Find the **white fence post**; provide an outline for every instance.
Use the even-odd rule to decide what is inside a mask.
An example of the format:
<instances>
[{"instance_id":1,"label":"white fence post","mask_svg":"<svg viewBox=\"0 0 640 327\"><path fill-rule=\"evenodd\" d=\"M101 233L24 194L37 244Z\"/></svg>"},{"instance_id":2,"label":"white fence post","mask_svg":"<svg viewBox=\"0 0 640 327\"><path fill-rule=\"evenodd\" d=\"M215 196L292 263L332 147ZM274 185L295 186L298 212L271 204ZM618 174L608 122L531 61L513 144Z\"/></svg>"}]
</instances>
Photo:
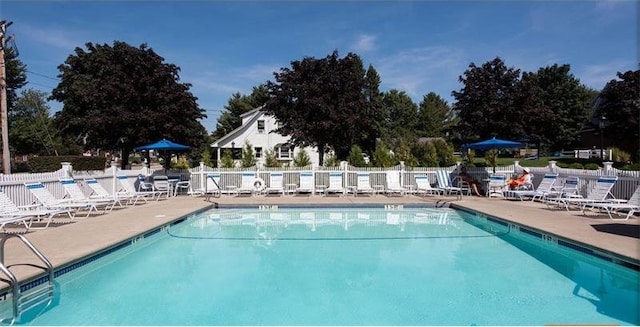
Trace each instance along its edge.
<instances>
[{"instance_id":1,"label":"white fence post","mask_svg":"<svg viewBox=\"0 0 640 327\"><path fill-rule=\"evenodd\" d=\"M557 161L550 160L548 163L549 172L554 173L556 172L557 167L556 165Z\"/></svg>"},{"instance_id":2,"label":"white fence post","mask_svg":"<svg viewBox=\"0 0 640 327\"><path fill-rule=\"evenodd\" d=\"M613 170L612 168L613 162L609 162L609 161L607 162L603 162L603 175L611 175L611 174Z\"/></svg>"},{"instance_id":3,"label":"white fence post","mask_svg":"<svg viewBox=\"0 0 640 327\"><path fill-rule=\"evenodd\" d=\"M73 168L71 163L69 162L61 162L62 169L66 177L73 177Z\"/></svg>"}]
</instances>

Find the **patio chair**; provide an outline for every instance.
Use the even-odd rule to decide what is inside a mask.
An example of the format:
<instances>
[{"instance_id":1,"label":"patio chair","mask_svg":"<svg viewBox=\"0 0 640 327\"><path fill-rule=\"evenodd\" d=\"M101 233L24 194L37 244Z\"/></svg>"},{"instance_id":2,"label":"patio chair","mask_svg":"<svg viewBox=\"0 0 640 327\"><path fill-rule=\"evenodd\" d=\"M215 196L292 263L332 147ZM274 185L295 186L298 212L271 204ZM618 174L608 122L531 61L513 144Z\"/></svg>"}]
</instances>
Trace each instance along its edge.
<instances>
[{"instance_id":1,"label":"patio chair","mask_svg":"<svg viewBox=\"0 0 640 327\"><path fill-rule=\"evenodd\" d=\"M341 172L330 172L329 175L329 186L324 190L324 194L325 196L331 193L334 193L340 195L345 194L345 189L343 185L343 173Z\"/></svg>"},{"instance_id":2,"label":"patio chair","mask_svg":"<svg viewBox=\"0 0 640 327\"><path fill-rule=\"evenodd\" d=\"M403 195L405 194L407 190L403 187L401 186L400 181L400 172L396 171L387 171L386 174L386 184L385 193L390 195L394 194Z\"/></svg>"},{"instance_id":3,"label":"patio chair","mask_svg":"<svg viewBox=\"0 0 640 327\"><path fill-rule=\"evenodd\" d=\"M283 180L283 173L281 172L270 172L269 177L269 185L264 190L265 194L277 194L284 195L285 189L284 191Z\"/></svg>"},{"instance_id":4,"label":"patio chair","mask_svg":"<svg viewBox=\"0 0 640 327\"><path fill-rule=\"evenodd\" d=\"M433 195L434 194L439 195L443 192L442 191L431 186L427 175L417 175L414 177L416 184L416 190L417 194L425 194L425 195L429 194Z\"/></svg>"},{"instance_id":5,"label":"patio chair","mask_svg":"<svg viewBox=\"0 0 640 327\"><path fill-rule=\"evenodd\" d=\"M632 195L628 200L623 200L619 199L611 200L607 202L596 202L585 205L590 209L595 210L605 211L611 220L628 220L635 212L640 211L640 186L638 186ZM613 218L612 213L615 213L616 215L620 215L622 211L626 211L626 215L622 218Z\"/></svg>"},{"instance_id":6,"label":"patio chair","mask_svg":"<svg viewBox=\"0 0 640 327\"><path fill-rule=\"evenodd\" d=\"M524 201L525 198L531 198L531 201L535 201L536 199L540 199L551 193L553 190L554 185L558 178L558 173L546 173L541 182L536 189L516 190L508 190L504 191L505 198L510 199L515 199L519 200Z\"/></svg>"},{"instance_id":7,"label":"patio chair","mask_svg":"<svg viewBox=\"0 0 640 327\"><path fill-rule=\"evenodd\" d=\"M369 194L374 195L375 193L375 189L371 187L370 180L370 173L366 172L358 172L357 175L356 185L353 189L353 195L357 197L357 194Z\"/></svg>"},{"instance_id":8,"label":"patio chair","mask_svg":"<svg viewBox=\"0 0 640 327\"><path fill-rule=\"evenodd\" d=\"M82 203L84 202L89 203L97 209L98 207L102 208L105 213L112 210L115 205L120 202L114 199L98 198L91 198L86 196L83 191L73 178L60 178L59 180L63 187L68 198L75 202ZM119 206L122 206L121 202Z\"/></svg>"},{"instance_id":9,"label":"patio chair","mask_svg":"<svg viewBox=\"0 0 640 327\"><path fill-rule=\"evenodd\" d=\"M619 177L613 176L615 177L599 177L593 189L584 197L577 195L558 198L559 206L564 206L567 211L569 211L571 206L579 207L584 214L584 212L586 205L596 203L611 202L607 199L614 199L611 190Z\"/></svg>"},{"instance_id":10,"label":"patio chair","mask_svg":"<svg viewBox=\"0 0 640 327\"><path fill-rule=\"evenodd\" d=\"M158 202L163 195L168 199L173 192L173 185L169 181L168 176L164 175L156 175L152 177L152 181L153 191L156 192L155 198Z\"/></svg>"},{"instance_id":11,"label":"patio chair","mask_svg":"<svg viewBox=\"0 0 640 327\"><path fill-rule=\"evenodd\" d=\"M142 191L137 190L134 184L131 183L128 176L122 175L118 175L117 178L118 181L122 187L121 191L129 195L133 198L132 204L136 205L141 198L147 204L147 198L154 199L156 194L148 184L139 176L138 179L139 183L146 183L141 187Z\"/></svg>"},{"instance_id":12,"label":"patio chair","mask_svg":"<svg viewBox=\"0 0 640 327\"><path fill-rule=\"evenodd\" d=\"M69 218L73 218L71 211L67 209L48 209L39 205L17 206L7 195L1 188L0 190L0 229L5 230L5 226L10 223L23 224L27 230L34 229L46 229L50 224L55 216L61 214L67 214ZM40 227L33 227L33 222L39 222L44 219L46 221L44 226Z\"/></svg>"},{"instance_id":13,"label":"patio chair","mask_svg":"<svg viewBox=\"0 0 640 327\"><path fill-rule=\"evenodd\" d=\"M94 211L98 211L96 205L88 202L78 202L71 199L57 199L41 182L36 182L32 183L25 183L26 187L36 199L39 204L47 209L62 210L71 210L71 218L75 218L77 213L83 210L87 210L87 217Z\"/></svg>"}]
</instances>

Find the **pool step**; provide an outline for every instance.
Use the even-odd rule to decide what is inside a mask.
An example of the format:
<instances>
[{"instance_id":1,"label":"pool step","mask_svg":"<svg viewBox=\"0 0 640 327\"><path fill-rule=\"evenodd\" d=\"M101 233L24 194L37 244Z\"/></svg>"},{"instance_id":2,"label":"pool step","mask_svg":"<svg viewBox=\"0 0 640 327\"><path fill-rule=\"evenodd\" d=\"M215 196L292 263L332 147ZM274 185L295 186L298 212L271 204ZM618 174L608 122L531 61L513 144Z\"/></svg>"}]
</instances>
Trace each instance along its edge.
<instances>
[{"instance_id":1,"label":"pool step","mask_svg":"<svg viewBox=\"0 0 640 327\"><path fill-rule=\"evenodd\" d=\"M43 303L47 302L47 305L51 303L54 297L54 283L46 283L41 286L32 288L24 292L21 292L17 299L17 317L21 317L21 314Z\"/></svg>"}]
</instances>

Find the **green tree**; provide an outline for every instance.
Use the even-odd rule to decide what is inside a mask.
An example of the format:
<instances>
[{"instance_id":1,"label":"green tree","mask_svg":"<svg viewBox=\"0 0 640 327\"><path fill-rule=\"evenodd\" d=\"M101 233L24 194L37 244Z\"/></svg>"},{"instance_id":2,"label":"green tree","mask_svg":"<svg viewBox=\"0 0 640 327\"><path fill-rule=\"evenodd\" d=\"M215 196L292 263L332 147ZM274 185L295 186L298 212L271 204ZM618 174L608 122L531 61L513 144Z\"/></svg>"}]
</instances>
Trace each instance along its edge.
<instances>
[{"instance_id":1,"label":"green tree","mask_svg":"<svg viewBox=\"0 0 640 327\"><path fill-rule=\"evenodd\" d=\"M213 141L215 141L242 125L242 120L241 115L256 108L262 107L268 98L267 88L263 85L260 85L253 87L251 95L242 95L239 93L234 93L228 102L217 121L216 129L212 134Z\"/></svg>"},{"instance_id":2,"label":"green tree","mask_svg":"<svg viewBox=\"0 0 640 327\"><path fill-rule=\"evenodd\" d=\"M578 145L580 140L580 132L591 110L593 101L597 93L580 83L578 79L571 74L569 65L554 65L542 68L535 73L524 73L520 85L518 93L520 99L516 105L520 110L519 118L512 120L512 130L520 131L520 135L510 135L516 139L528 138L533 141L546 144L553 150L567 149Z\"/></svg>"},{"instance_id":3,"label":"green tree","mask_svg":"<svg viewBox=\"0 0 640 327\"><path fill-rule=\"evenodd\" d=\"M305 149L301 149L296 155L294 158L294 166L297 167L305 167L311 164L311 160L306 150Z\"/></svg>"},{"instance_id":4,"label":"green tree","mask_svg":"<svg viewBox=\"0 0 640 327\"><path fill-rule=\"evenodd\" d=\"M443 167L451 166L456 163L455 158L453 154L453 147L444 140L439 138L432 141L436 151L438 159L438 166Z\"/></svg>"},{"instance_id":5,"label":"green tree","mask_svg":"<svg viewBox=\"0 0 640 327\"><path fill-rule=\"evenodd\" d=\"M397 162L391 153L389 148L387 146L383 141L379 141L373 154L372 162L374 166L381 167L390 167L394 166Z\"/></svg>"},{"instance_id":6,"label":"green tree","mask_svg":"<svg viewBox=\"0 0 640 327\"><path fill-rule=\"evenodd\" d=\"M383 112L385 113L382 129L382 137L389 141L393 140L398 137L408 139L415 139L416 135L415 130L418 122L417 107L411 98L403 91L393 89L384 93L382 101Z\"/></svg>"},{"instance_id":7,"label":"green tree","mask_svg":"<svg viewBox=\"0 0 640 327\"><path fill-rule=\"evenodd\" d=\"M445 137L445 131L448 131L457 124L458 120L448 103L438 95L435 93L431 92L424 96L418 107L416 131L419 137Z\"/></svg>"},{"instance_id":8,"label":"green tree","mask_svg":"<svg viewBox=\"0 0 640 327\"><path fill-rule=\"evenodd\" d=\"M278 162L277 157L274 150L266 150L265 153L265 166L268 167L281 167L281 165L279 161Z\"/></svg>"},{"instance_id":9,"label":"green tree","mask_svg":"<svg viewBox=\"0 0 640 327\"><path fill-rule=\"evenodd\" d=\"M353 145L352 147L347 161L351 166L360 167L366 167L367 165L365 162L361 148L357 145Z\"/></svg>"},{"instance_id":10,"label":"green tree","mask_svg":"<svg viewBox=\"0 0 640 327\"><path fill-rule=\"evenodd\" d=\"M438 161L437 152L435 147L432 141L428 141L426 142L418 142L413 145L412 151L418 163L422 167L438 167Z\"/></svg>"},{"instance_id":11,"label":"green tree","mask_svg":"<svg viewBox=\"0 0 640 327\"><path fill-rule=\"evenodd\" d=\"M241 167L245 168L252 167L256 165L256 160L254 152L253 147L249 141L247 140L244 145L242 151Z\"/></svg>"},{"instance_id":12,"label":"green tree","mask_svg":"<svg viewBox=\"0 0 640 327\"><path fill-rule=\"evenodd\" d=\"M236 166L230 149L224 149L222 155L220 162L221 168L233 168Z\"/></svg>"},{"instance_id":13,"label":"green tree","mask_svg":"<svg viewBox=\"0 0 640 327\"><path fill-rule=\"evenodd\" d=\"M453 91L452 94L456 101L452 107L460 120L455 130L460 136L462 142L470 142L497 136L501 138L512 138L522 135L523 131L513 127L512 122L519 117L518 112L514 105L517 92L516 88L520 75L520 70L513 68L507 68L504 62L499 57L478 67L473 62L458 80L465 86L459 91Z\"/></svg>"},{"instance_id":14,"label":"green tree","mask_svg":"<svg viewBox=\"0 0 640 327\"><path fill-rule=\"evenodd\" d=\"M27 76L26 74L27 68L25 64L17 58L18 54L14 48L8 47L5 51L5 71L6 81L5 81L7 101L7 111L9 115L13 109L18 96L17 91L27 84Z\"/></svg>"},{"instance_id":15,"label":"green tree","mask_svg":"<svg viewBox=\"0 0 640 327\"><path fill-rule=\"evenodd\" d=\"M265 106L265 112L276 117L281 126L275 132L291 137L291 142L297 146L314 146L318 148L320 165L323 164L325 148L331 146L339 159L345 159L348 155L351 145L360 143L363 138L369 138L376 133L376 116L373 108L365 97L365 72L360 58L351 52L341 60L335 52L323 59L307 57L300 61L293 61L290 68L282 68L275 76L275 82L266 82L270 97Z\"/></svg>"},{"instance_id":16,"label":"green tree","mask_svg":"<svg viewBox=\"0 0 640 327\"><path fill-rule=\"evenodd\" d=\"M191 84L179 82L179 69L176 65L164 63L164 59L143 43L138 49L123 42L116 41L111 45L86 43L86 51L78 46L59 68L61 81L49 98L63 103L63 109L55 115L56 125L63 136L73 137L86 148L113 151L121 150L123 158L121 164L124 169L128 163L128 158L134 147L167 138L179 143L190 145L193 150L192 156L199 157L206 138L206 130L199 120L207 117L197 103L197 98L189 91Z\"/></svg>"},{"instance_id":17,"label":"green tree","mask_svg":"<svg viewBox=\"0 0 640 327\"><path fill-rule=\"evenodd\" d=\"M204 152L203 150L201 160L205 166L209 167L213 167L214 165L211 155L211 152L209 147L205 147Z\"/></svg>"},{"instance_id":18,"label":"green tree","mask_svg":"<svg viewBox=\"0 0 640 327\"><path fill-rule=\"evenodd\" d=\"M405 139L401 138L395 150L395 159L398 161L402 161L405 165L410 167L414 167L418 165L418 161L413 154L410 147Z\"/></svg>"},{"instance_id":19,"label":"green tree","mask_svg":"<svg viewBox=\"0 0 640 327\"><path fill-rule=\"evenodd\" d=\"M62 142L53 125L53 121L49 115L49 108L46 102L47 93L31 89L22 92L15 102L13 110L9 114L9 137L10 145L16 155L26 155L30 154L41 155L59 155Z\"/></svg>"},{"instance_id":20,"label":"green tree","mask_svg":"<svg viewBox=\"0 0 640 327\"><path fill-rule=\"evenodd\" d=\"M597 117L605 117L604 121L604 132L607 138L609 138L621 149L631 154L636 162L640 159L640 128L639 124L640 114L640 70L617 73L618 80L612 80L606 84L599 97L596 107Z\"/></svg>"},{"instance_id":21,"label":"green tree","mask_svg":"<svg viewBox=\"0 0 640 327\"><path fill-rule=\"evenodd\" d=\"M365 99L369 104L370 108L369 113L371 116L369 120L371 128L363 130L363 135L360 144L362 150L368 153L374 152L376 145L376 140L380 137L384 120L383 99L384 98L383 94L379 89L381 82L380 76L372 65L369 65L365 75L364 92Z\"/></svg>"}]
</instances>

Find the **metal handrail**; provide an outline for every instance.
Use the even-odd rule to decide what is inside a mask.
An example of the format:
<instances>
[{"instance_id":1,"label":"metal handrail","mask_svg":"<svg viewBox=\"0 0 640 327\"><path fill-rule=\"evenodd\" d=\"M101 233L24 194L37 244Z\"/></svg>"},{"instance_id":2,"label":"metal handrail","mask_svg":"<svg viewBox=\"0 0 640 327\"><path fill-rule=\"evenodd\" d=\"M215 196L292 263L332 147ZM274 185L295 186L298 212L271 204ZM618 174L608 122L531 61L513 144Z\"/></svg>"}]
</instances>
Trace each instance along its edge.
<instances>
[{"instance_id":1,"label":"metal handrail","mask_svg":"<svg viewBox=\"0 0 640 327\"><path fill-rule=\"evenodd\" d=\"M3 233L0 239L0 270L10 279L4 280L10 284L12 291L12 307L14 319L19 317L18 299L20 295L20 287L16 277L8 268L15 265L7 266L4 265L4 249L7 239L15 237L20 239L31 251L33 253L44 263L46 267L29 264L31 266L43 269L48 272L49 284L53 283L54 277L54 270L52 265L48 259L25 237L19 234L5 234Z\"/></svg>"}]
</instances>

